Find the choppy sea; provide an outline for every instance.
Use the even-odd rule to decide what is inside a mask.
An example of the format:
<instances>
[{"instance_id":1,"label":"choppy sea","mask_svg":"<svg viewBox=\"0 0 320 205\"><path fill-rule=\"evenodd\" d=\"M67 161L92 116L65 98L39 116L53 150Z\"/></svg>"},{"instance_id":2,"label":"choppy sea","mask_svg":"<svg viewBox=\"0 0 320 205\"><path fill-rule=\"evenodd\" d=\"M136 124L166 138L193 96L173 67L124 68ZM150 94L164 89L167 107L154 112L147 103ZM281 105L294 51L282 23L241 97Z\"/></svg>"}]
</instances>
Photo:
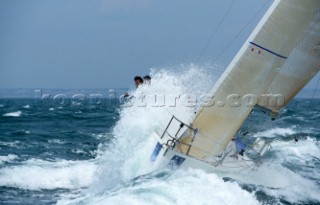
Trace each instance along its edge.
<instances>
[{"instance_id":1,"label":"choppy sea","mask_svg":"<svg viewBox=\"0 0 320 205\"><path fill-rule=\"evenodd\" d=\"M149 172L149 163L150 151L148 139L153 130L158 127L164 113L169 111L162 106L123 106L116 97L90 102L78 95L75 105L65 99L53 99L53 97L42 100L31 98L0 98L0 204L115 204L119 205L148 204L177 204L182 205L191 204L216 205L230 204L320 204L320 99L294 99L283 111L279 118L273 121L261 113L255 113L247 120L242 129L250 131L247 137L253 138L260 137L268 140L273 144L270 153L273 158L271 162L241 177L225 177L199 170L158 170ZM152 83L145 88L144 92L196 93L198 96L211 88L212 84L206 85L200 82L210 82L211 76L196 69L191 69L186 72L178 74L170 71L162 71L153 73ZM131 89L132 96L137 91ZM175 112L171 105L171 111Z\"/></svg>"}]
</instances>

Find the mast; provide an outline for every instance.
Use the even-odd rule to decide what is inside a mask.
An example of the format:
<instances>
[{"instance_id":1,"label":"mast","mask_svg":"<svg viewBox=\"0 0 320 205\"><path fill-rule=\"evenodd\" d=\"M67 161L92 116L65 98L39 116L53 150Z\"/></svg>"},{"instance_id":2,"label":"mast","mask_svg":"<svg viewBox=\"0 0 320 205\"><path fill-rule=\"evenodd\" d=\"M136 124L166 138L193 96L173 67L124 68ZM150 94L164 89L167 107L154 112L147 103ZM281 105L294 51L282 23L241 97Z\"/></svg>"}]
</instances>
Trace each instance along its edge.
<instances>
[{"instance_id":1,"label":"mast","mask_svg":"<svg viewBox=\"0 0 320 205\"><path fill-rule=\"evenodd\" d=\"M320 6L320 0L276 0L267 12L253 32L213 88L210 94L215 103L213 106L203 106L198 112L195 118L192 126L198 131L195 137L190 136L183 139L181 144L192 144L191 148L181 145L179 149L184 153L197 158L202 159L220 153L235 134L249 115L253 108L259 102L248 103L245 96L255 96L259 97L271 90L282 91L289 95L286 89L278 90L276 89L281 78L288 77L285 67L286 63L292 62L296 63L305 60L303 56L298 59L294 56L300 44L311 43L308 47L317 46L320 41L319 35L315 35L308 37L309 41L306 39L308 35L306 31L315 20ZM307 76L302 78L298 86L296 81L291 83L298 87L306 83L317 72L308 73L311 70L316 70L317 65L319 58L318 53L315 57L314 61L308 65ZM288 59L296 59L291 61ZM286 80L292 80L288 78Z\"/></svg>"}]
</instances>

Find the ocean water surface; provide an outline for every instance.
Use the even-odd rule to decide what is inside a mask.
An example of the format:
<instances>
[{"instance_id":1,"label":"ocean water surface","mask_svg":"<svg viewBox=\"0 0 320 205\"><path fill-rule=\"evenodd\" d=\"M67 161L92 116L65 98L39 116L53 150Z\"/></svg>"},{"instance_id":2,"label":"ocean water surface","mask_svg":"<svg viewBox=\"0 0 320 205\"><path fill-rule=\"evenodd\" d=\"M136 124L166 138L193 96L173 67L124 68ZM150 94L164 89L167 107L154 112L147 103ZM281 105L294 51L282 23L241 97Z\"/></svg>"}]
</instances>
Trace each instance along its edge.
<instances>
[{"instance_id":1,"label":"ocean water surface","mask_svg":"<svg viewBox=\"0 0 320 205\"><path fill-rule=\"evenodd\" d=\"M128 106L128 102L120 103L117 97L85 103L78 99L78 104L65 104L60 101L42 101L32 98L0 98L0 204L131 204L182 204L299 204L320 204L320 101L316 99L294 99L277 120L272 121L261 112L254 112L241 129L249 131L248 138L261 137L273 143L269 154L274 158L271 162L244 176L224 177L198 170L159 170L150 172L150 146L149 137L153 130L165 125L166 120L163 116L169 113L182 113L187 118L192 115L193 109L188 107L180 108L167 108L160 106ZM168 71L153 72L152 84L141 89L146 93L194 94L199 96L210 89L215 78L203 71L191 69L179 74ZM135 95L137 91L132 89L130 94Z\"/></svg>"}]
</instances>

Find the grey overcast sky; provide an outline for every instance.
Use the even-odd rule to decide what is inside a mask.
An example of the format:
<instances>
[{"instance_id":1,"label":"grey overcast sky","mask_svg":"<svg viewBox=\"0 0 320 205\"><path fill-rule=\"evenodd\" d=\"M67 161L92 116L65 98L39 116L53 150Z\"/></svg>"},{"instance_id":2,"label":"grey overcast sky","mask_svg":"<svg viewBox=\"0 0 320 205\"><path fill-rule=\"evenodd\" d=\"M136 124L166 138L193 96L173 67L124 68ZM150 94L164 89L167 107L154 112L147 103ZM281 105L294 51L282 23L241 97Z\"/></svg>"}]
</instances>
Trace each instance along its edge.
<instances>
[{"instance_id":1,"label":"grey overcast sky","mask_svg":"<svg viewBox=\"0 0 320 205\"><path fill-rule=\"evenodd\" d=\"M227 10L234 0L45 0L0 0L0 88L114 88L129 87L132 83L133 76L147 74L151 68L174 67L182 63L187 64L195 62ZM272 0L235 0L229 14L200 59L196 64L203 65L210 64L234 38L248 22L251 22L224 54L221 59L221 63L226 67L272 2ZM315 87L315 79L308 87ZM248 21L254 16L253 21Z\"/></svg>"}]
</instances>

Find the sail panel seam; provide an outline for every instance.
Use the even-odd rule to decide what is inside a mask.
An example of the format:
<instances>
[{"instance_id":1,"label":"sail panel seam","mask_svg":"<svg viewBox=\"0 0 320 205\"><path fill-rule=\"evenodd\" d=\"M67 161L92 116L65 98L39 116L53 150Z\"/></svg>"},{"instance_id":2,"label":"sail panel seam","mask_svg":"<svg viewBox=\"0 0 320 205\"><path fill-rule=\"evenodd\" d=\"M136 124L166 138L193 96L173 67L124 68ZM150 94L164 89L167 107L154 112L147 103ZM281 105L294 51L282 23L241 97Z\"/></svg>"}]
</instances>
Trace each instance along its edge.
<instances>
[{"instance_id":1,"label":"sail panel seam","mask_svg":"<svg viewBox=\"0 0 320 205\"><path fill-rule=\"evenodd\" d=\"M271 50L257 44L253 42L248 42L251 44L264 50L278 57L283 59L287 59L288 58L284 56L272 51Z\"/></svg>"}]
</instances>

